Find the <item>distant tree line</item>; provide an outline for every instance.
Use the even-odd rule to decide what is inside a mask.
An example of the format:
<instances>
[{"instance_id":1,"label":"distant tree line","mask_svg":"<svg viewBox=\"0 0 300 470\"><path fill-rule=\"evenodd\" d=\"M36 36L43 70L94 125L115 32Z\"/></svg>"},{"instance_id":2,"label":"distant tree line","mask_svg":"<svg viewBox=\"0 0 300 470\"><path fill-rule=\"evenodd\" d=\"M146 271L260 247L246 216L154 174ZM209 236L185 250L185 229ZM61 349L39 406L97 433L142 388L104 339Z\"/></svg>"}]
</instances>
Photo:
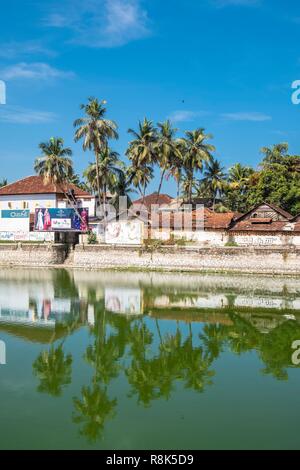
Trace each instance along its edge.
<instances>
[{"instance_id":1,"label":"distant tree line","mask_svg":"<svg viewBox=\"0 0 300 470\"><path fill-rule=\"evenodd\" d=\"M218 212L234 211L245 212L255 205L263 201L276 204L293 214L300 213L300 156L289 154L287 142L261 149L263 158L257 169L238 162L227 171L214 156L215 148L211 143L212 135L206 133L204 128L187 131L178 137L178 131L169 120L155 124L146 118L138 123L137 129L129 129L128 132L132 138L125 153L128 160L127 166L118 153L111 148L110 141L118 139L118 127L115 122L106 118L106 101L100 101L95 98L89 98L87 103L80 105L84 115L74 121L75 141L81 141L84 151L93 151L94 161L90 162L83 174L83 180L74 171L72 160L72 149L64 147L64 140L60 138L53 138L39 145L42 155L35 160L35 171L49 181L59 184L68 181L93 192L101 203L105 204L107 193L113 194L115 204L119 196L126 196L130 199L133 192L144 198L149 184L154 177L155 168L159 168L160 174L157 190L157 201L165 179L173 178L177 187L177 196L189 203L201 199Z\"/></svg>"}]
</instances>

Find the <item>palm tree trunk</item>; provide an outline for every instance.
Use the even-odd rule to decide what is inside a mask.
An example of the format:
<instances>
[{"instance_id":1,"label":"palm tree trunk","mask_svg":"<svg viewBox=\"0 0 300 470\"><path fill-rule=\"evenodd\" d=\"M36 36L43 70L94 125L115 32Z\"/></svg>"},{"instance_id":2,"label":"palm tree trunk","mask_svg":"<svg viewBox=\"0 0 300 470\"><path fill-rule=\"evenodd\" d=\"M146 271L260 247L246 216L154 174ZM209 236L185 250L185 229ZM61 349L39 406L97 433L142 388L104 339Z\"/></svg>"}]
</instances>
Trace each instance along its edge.
<instances>
[{"instance_id":1,"label":"palm tree trunk","mask_svg":"<svg viewBox=\"0 0 300 470\"><path fill-rule=\"evenodd\" d=\"M155 319L156 326L158 334L160 341L161 346L163 343L162 337L158 321L159 320Z\"/></svg>"},{"instance_id":2,"label":"palm tree trunk","mask_svg":"<svg viewBox=\"0 0 300 470\"><path fill-rule=\"evenodd\" d=\"M141 188L139 184L138 184L137 188L140 196L142 198L143 197L143 193Z\"/></svg>"},{"instance_id":3,"label":"palm tree trunk","mask_svg":"<svg viewBox=\"0 0 300 470\"><path fill-rule=\"evenodd\" d=\"M192 180L193 182L192 177L190 174L188 193L188 196L189 204L192 204Z\"/></svg>"},{"instance_id":4,"label":"palm tree trunk","mask_svg":"<svg viewBox=\"0 0 300 470\"><path fill-rule=\"evenodd\" d=\"M146 190L146 183L144 183L143 190L142 204L144 205L145 194Z\"/></svg>"},{"instance_id":5,"label":"palm tree trunk","mask_svg":"<svg viewBox=\"0 0 300 470\"><path fill-rule=\"evenodd\" d=\"M156 204L158 203L159 197L161 190L164 177L165 173L166 170L164 169L161 174L160 182L159 184L156 200Z\"/></svg>"},{"instance_id":6,"label":"palm tree trunk","mask_svg":"<svg viewBox=\"0 0 300 470\"><path fill-rule=\"evenodd\" d=\"M99 207L101 202L100 195L100 182L99 165L98 156L98 152L95 153L96 171L97 187L98 197L98 201Z\"/></svg>"},{"instance_id":7,"label":"palm tree trunk","mask_svg":"<svg viewBox=\"0 0 300 470\"><path fill-rule=\"evenodd\" d=\"M180 175L178 175L177 182L177 200L179 200L180 194L180 187L181 179Z\"/></svg>"},{"instance_id":8,"label":"palm tree trunk","mask_svg":"<svg viewBox=\"0 0 300 470\"><path fill-rule=\"evenodd\" d=\"M107 215L106 212L106 193L107 189L106 184L104 184L103 191L103 205L104 219L105 219Z\"/></svg>"}]
</instances>

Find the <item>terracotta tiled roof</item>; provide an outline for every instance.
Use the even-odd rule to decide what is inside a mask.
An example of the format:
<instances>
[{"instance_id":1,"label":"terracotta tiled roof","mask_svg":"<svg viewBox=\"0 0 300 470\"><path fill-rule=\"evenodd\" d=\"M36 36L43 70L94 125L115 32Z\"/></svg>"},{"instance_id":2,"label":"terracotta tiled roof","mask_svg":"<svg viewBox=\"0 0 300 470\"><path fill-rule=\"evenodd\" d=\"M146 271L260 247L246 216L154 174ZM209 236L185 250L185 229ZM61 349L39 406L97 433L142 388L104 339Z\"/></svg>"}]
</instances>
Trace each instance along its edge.
<instances>
[{"instance_id":1,"label":"terracotta tiled roof","mask_svg":"<svg viewBox=\"0 0 300 470\"><path fill-rule=\"evenodd\" d=\"M204 208L189 212L178 211L163 213L157 213L152 225L152 228L164 228L179 229L184 227L188 230L215 229L224 230L228 228L235 216L235 213L231 212L220 214L221 213L216 213L207 208Z\"/></svg>"},{"instance_id":2,"label":"terracotta tiled roof","mask_svg":"<svg viewBox=\"0 0 300 470\"><path fill-rule=\"evenodd\" d=\"M270 223L263 223L253 224L250 218L236 223L229 231L232 232L287 232L285 233L293 232L300 232L300 223L293 223L290 221L273 221Z\"/></svg>"},{"instance_id":3,"label":"terracotta tiled roof","mask_svg":"<svg viewBox=\"0 0 300 470\"><path fill-rule=\"evenodd\" d=\"M49 194L63 194L62 188L51 183L45 184L41 176L30 176L12 183L0 188L0 196L7 195ZM80 197L92 197L91 194L79 188L73 184L68 184L63 188L66 193L69 189L74 190L75 196Z\"/></svg>"},{"instance_id":4,"label":"terracotta tiled roof","mask_svg":"<svg viewBox=\"0 0 300 470\"><path fill-rule=\"evenodd\" d=\"M173 198L166 194L160 194L157 198L157 193L155 192L151 194L144 197L146 198L141 198L133 202L133 205L142 205L142 204L148 208L149 211L151 209L151 205L157 204L161 206L161 205L165 205L170 204L173 200Z\"/></svg>"},{"instance_id":5,"label":"terracotta tiled roof","mask_svg":"<svg viewBox=\"0 0 300 470\"><path fill-rule=\"evenodd\" d=\"M210 212L207 217L205 221L205 228L210 229L225 229L229 228L230 224L234 220L235 216L235 212L220 213Z\"/></svg>"}]
</instances>

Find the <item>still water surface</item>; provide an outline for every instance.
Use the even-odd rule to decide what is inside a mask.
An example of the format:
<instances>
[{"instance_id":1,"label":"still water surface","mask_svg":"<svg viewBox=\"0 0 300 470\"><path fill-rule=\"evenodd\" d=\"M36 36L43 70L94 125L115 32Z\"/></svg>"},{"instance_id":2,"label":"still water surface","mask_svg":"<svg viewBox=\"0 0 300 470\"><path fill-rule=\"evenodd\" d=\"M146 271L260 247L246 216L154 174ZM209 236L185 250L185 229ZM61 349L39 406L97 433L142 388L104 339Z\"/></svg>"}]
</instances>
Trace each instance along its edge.
<instances>
[{"instance_id":1,"label":"still water surface","mask_svg":"<svg viewBox=\"0 0 300 470\"><path fill-rule=\"evenodd\" d=\"M292 342L300 337L300 279L184 274L96 272L56 270L3 269L0 273L0 340L6 344L6 365L0 365L0 449L165 449L300 448L300 369L292 364Z\"/></svg>"}]
</instances>

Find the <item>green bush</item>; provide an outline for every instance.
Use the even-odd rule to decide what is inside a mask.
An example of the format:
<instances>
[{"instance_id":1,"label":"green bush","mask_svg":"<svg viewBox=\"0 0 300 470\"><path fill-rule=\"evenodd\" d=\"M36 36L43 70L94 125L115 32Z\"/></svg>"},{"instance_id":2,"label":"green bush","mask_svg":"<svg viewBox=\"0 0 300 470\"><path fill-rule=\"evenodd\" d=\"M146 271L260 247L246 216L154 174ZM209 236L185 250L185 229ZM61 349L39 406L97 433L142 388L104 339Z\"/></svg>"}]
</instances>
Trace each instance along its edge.
<instances>
[{"instance_id":1,"label":"green bush","mask_svg":"<svg viewBox=\"0 0 300 470\"><path fill-rule=\"evenodd\" d=\"M97 236L94 232L90 231L88 234L88 244L96 244L97 242Z\"/></svg>"},{"instance_id":2,"label":"green bush","mask_svg":"<svg viewBox=\"0 0 300 470\"><path fill-rule=\"evenodd\" d=\"M238 247L239 245L234 241L229 241L224 245L227 247Z\"/></svg>"}]
</instances>

